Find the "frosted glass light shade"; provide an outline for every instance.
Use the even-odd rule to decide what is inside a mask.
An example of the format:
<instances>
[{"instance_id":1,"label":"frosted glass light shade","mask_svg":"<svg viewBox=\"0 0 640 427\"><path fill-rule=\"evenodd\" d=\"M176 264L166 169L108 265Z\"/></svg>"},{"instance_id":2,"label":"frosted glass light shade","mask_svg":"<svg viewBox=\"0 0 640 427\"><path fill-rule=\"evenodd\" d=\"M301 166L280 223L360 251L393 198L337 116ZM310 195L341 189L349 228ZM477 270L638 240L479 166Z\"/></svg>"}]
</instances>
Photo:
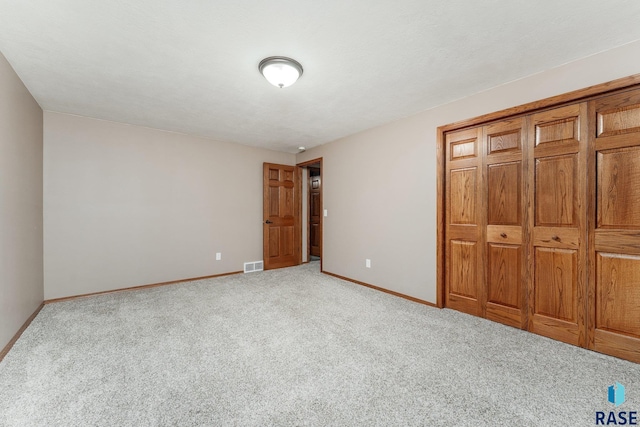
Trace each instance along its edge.
<instances>
[{"instance_id":1,"label":"frosted glass light shade","mask_svg":"<svg viewBox=\"0 0 640 427\"><path fill-rule=\"evenodd\" d=\"M296 82L298 78L302 75L303 71L301 64L291 58L283 57L269 57L261 61L259 65L259 70L267 80L273 85L282 88L287 87Z\"/></svg>"}]
</instances>

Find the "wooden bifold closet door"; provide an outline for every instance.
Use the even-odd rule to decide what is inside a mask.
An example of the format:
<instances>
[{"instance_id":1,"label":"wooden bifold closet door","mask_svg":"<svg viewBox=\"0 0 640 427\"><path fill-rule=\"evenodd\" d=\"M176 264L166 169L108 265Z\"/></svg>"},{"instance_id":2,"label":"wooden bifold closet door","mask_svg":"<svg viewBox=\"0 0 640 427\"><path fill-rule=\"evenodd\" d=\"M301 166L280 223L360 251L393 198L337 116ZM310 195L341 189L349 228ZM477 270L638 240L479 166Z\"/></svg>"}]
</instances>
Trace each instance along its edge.
<instances>
[{"instance_id":1,"label":"wooden bifold closet door","mask_svg":"<svg viewBox=\"0 0 640 427\"><path fill-rule=\"evenodd\" d=\"M593 223L590 228L591 246L591 267L589 285L590 309L589 324L589 347L597 351L620 357L640 363L640 89L592 101L589 105L590 116L594 117L590 131L593 136L591 153L596 169L591 189L595 200L590 213Z\"/></svg>"},{"instance_id":2,"label":"wooden bifold closet door","mask_svg":"<svg viewBox=\"0 0 640 427\"><path fill-rule=\"evenodd\" d=\"M523 142L523 119L515 119L492 124L487 126L447 134L446 225L446 248L447 258L445 299L447 306L471 314L484 317L520 328L526 326L526 277L522 275L526 265L524 250L523 228L526 224L526 202L524 185L526 172L523 168L523 160L526 146Z\"/></svg>"},{"instance_id":3,"label":"wooden bifold closet door","mask_svg":"<svg viewBox=\"0 0 640 427\"><path fill-rule=\"evenodd\" d=\"M484 200L480 195L482 171L482 160L481 149L482 129L478 128L447 134L446 139L446 251L447 257L445 294L446 306L481 317L483 311L481 302L485 299L484 290L480 285L483 281L484 268L483 231L481 216L484 210Z\"/></svg>"},{"instance_id":4,"label":"wooden bifold closet door","mask_svg":"<svg viewBox=\"0 0 640 427\"><path fill-rule=\"evenodd\" d=\"M444 306L523 329L558 340L640 363L640 88L635 87L516 117L444 133Z\"/></svg>"},{"instance_id":5,"label":"wooden bifold closet door","mask_svg":"<svg viewBox=\"0 0 640 427\"><path fill-rule=\"evenodd\" d=\"M526 294L527 276L523 274L526 270L525 238L524 231L527 213L525 184L526 172L523 161L526 157L527 146L524 142L524 122L522 118L519 118L483 126L483 147L485 151L483 158L483 187L481 197L486 198L485 227L486 268L485 279L486 298L483 302L484 317L519 328L526 327Z\"/></svg>"},{"instance_id":6,"label":"wooden bifold closet door","mask_svg":"<svg viewBox=\"0 0 640 427\"><path fill-rule=\"evenodd\" d=\"M587 154L588 144L586 120L586 102L535 114L530 119L529 138L533 146L529 158L531 169L529 176L529 186L532 190L532 235L529 252L532 261L529 291L529 316L528 329L533 332L575 345L586 346L587 208Z\"/></svg>"}]
</instances>

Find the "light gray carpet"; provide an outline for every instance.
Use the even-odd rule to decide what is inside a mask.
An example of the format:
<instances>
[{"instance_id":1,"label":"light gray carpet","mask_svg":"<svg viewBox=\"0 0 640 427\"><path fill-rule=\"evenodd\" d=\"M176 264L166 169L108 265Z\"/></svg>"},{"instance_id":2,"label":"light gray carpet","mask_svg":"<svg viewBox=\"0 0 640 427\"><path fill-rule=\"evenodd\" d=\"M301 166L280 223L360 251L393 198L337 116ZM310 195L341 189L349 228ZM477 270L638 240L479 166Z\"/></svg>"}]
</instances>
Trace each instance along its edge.
<instances>
[{"instance_id":1,"label":"light gray carpet","mask_svg":"<svg viewBox=\"0 0 640 427\"><path fill-rule=\"evenodd\" d=\"M410 426L595 426L595 412L616 409L607 400L607 387L617 381L627 386L627 402L616 410L640 410L640 366L453 311L430 308L318 273L318 262L303 266L95 297L46 305L0 365L0 425L5 426L296 426L301 425L334 426L369 425Z\"/></svg>"}]
</instances>

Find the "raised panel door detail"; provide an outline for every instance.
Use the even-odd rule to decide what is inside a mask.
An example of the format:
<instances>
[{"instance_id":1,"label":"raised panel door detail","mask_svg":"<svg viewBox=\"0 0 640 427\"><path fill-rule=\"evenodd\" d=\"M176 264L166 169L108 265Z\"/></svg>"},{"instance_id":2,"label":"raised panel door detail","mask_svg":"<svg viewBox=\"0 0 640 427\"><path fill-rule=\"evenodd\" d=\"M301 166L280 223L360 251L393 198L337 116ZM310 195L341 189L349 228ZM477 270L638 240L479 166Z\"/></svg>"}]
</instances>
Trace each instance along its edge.
<instances>
[{"instance_id":1,"label":"raised panel door detail","mask_svg":"<svg viewBox=\"0 0 640 427\"><path fill-rule=\"evenodd\" d=\"M570 117L567 118L539 124L535 126L535 145L572 141L579 141L579 117Z\"/></svg>"},{"instance_id":2,"label":"raised panel door detail","mask_svg":"<svg viewBox=\"0 0 640 427\"><path fill-rule=\"evenodd\" d=\"M537 159L535 167L535 224L543 226L567 226L576 224L574 215L576 210L574 197L576 190L577 154Z\"/></svg>"},{"instance_id":3,"label":"raised panel door detail","mask_svg":"<svg viewBox=\"0 0 640 427\"><path fill-rule=\"evenodd\" d=\"M278 181L279 181L280 177L280 170L278 169L269 169L269 180Z\"/></svg>"},{"instance_id":4,"label":"raised panel door detail","mask_svg":"<svg viewBox=\"0 0 640 427\"><path fill-rule=\"evenodd\" d=\"M640 228L640 146L620 149L603 151L598 153L597 161L598 165L597 188L598 227L629 227Z\"/></svg>"},{"instance_id":5,"label":"raised panel door detail","mask_svg":"<svg viewBox=\"0 0 640 427\"><path fill-rule=\"evenodd\" d=\"M450 155L452 160L478 156L477 155L477 139L470 139L451 143L451 151Z\"/></svg>"},{"instance_id":6,"label":"raised panel door detail","mask_svg":"<svg viewBox=\"0 0 640 427\"><path fill-rule=\"evenodd\" d=\"M280 207L281 203L280 198L281 193L280 192L280 187L277 186L268 188L270 193L268 201L269 204L268 209L268 213L269 217L276 217L280 216Z\"/></svg>"},{"instance_id":7,"label":"raised panel door detail","mask_svg":"<svg viewBox=\"0 0 640 427\"><path fill-rule=\"evenodd\" d=\"M294 193L294 188L280 187L282 200L281 201L281 216L286 217L293 217L294 215L295 202Z\"/></svg>"},{"instance_id":8,"label":"raised panel door detail","mask_svg":"<svg viewBox=\"0 0 640 427\"><path fill-rule=\"evenodd\" d=\"M521 308L521 297L520 292L522 276L521 275L521 250L520 246L505 245L488 243L488 274L489 278L488 283L488 302L514 308Z\"/></svg>"},{"instance_id":9,"label":"raised panel door detail","mask_svg":"<svg viewBox=\"0 0 640 427\"><path fill-rule=\"evenodd\" d=\"M285 226L281 227L282 255L285 256L290 256L294 255L294 226Z\"/></svg>"},{"instance_id":10,"label":"raised panel door detail","mask_svg":"<svg viewBox=\"0 0 640 427\"><path fill-rule=\"evenodd\" d=\"M451 132L446 134L445 139L447 147L449 160L459 160L468 157L475 157L479 155L478 136L479 138L478 128L473 128L460 131Z\"/></svg>"},{"instance_id":11,"label":"raised panel door detail","mask_svg":"<svg viewBox=\"0 0 640 427\"><path fill-rule=\"evenodd\" d=\"M575 323L576 319L577 277L577 270L578 254L577 250L541 248L535 248L535 292L534 313Z\"/></svg>"},{"instance_id":12,"label":"raised panel door detail","mask_svg":"<svg viewBox=\"0 0 640 427\"><path fill-rule=\"evenodd\" d=\"M272 258L276 258L290 256L294 255L293 235L294 231L294 227L290 226L284 226L280 227L269 227L269 256Z\"/></svg>"},{"instance_id":13,"label":"raised panel door detail","mask_svg":"<svg viewBox=\"0 0 640 427\"><path fill-rule=\"evenodd\" d=\"M521 162L506 163L498 164L488 166L488 215L487 222L491 225L521 225Z\"/></svg>"},{"instance_id":14,"label":"raised panel door detail","mask_svg":"<svg viewBox=\"0 0 640 427\"><path fill-rule=\"evenodd\" d=\"M277 258L281 256L280 251L280 239L281 227L269 227L269 242L268 240L269 248L269 256L272 258Z\"/></svg>"},{"instance_id":15,"label":"raised panel door detail","mask_svg":"<svg viewBox=\"0 0 640 427\"><path fill-rule=\"evenodd\" d=\"M596 329L603 329L636 338L640 338L640 256L635 256L618 254L598 253L597 258Z\"/></svg>"},{"instance_id":16,"label":"raised panel door detail","mask_svg":"<svg viewBox=\"0 0 640 427\"><path fill-rule=\"evenodd\" d=\"M477 299L478 293L476 282L477 278L477 243L475 242L452 240L450 243L450 251L449 268L450 274L449 293L455 294L471 298Z\"/></svg>"},{"instance_id":17,"label":"raised panel door detail","mask_svg":"<svg viewBox=\"0 0 640 427\"><path fill-rule=\"evenodd\" d=\"M311 246L317 247L320 243L319 238L320 235L319 230L319 224L311 224L310 227L311 227L310 238L311 242Z\"/></svg>"},{"instance_id":18,"label":"raised panel door detail","mask_svg":"<svg viewBox=\"0 0 640 427\"><path fill-rule=\"evenodd\" d=\"M511 131L500 133L488 135L488 148L489 154L494 154L498 152L510 151L517 150L521 150L521 141L522 139L520 129L515 131Z\"/></svg>"},{"instance_id":19,"label":"raised panel door detail","mask_svg":"<svg viewBox=\"0 0 640 427\"><path fill-rule=\"evenodd\" d=\"M312 193L310 196L312 200L311 200L310 204L311 208L311 215L319 217L320 215L320 206L321 208L320 199L320 193Z\"/></svg>"},{"instance_id":20,"label":"raised panel door detail","mask_svg":"<svg viewBox=\"0 0 640 427\"><path fill-rule=\"evenodd\" d=\"M638 132L640 131L640 104L636 104L628 106L605 111L598 112L597 117L597 136L602 137L611 136L625 133Z\"/></svg>"},{"instance_id":21,"label":"raised panel door detail","mask_svg":"<svg viewBox=\"0 0 640 427\"><path fill-rule=\"evenodd\" d=\"M476 180L477 172L477 167L465 169L452 170L450 174L450 198L451 202L450 215L450 224L476 224L476 210L477 184Z\"/></svg>"}]
</instances>

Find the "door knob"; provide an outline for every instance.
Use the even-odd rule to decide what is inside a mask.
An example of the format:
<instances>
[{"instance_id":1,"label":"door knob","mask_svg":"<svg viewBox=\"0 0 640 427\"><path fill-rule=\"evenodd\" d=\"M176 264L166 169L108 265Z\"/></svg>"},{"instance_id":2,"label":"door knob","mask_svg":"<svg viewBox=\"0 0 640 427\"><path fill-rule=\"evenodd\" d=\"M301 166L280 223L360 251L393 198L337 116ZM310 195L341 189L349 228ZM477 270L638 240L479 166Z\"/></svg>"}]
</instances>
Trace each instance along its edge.
<instances>
[{"instance_id":1,"label":"door knob","mask_svg":"<svg viewBox=\"0 0 640 427\"><path fill-rule=\"evenodd\" d=\"M559 236L555 235L553 237L552 235L552 240L556 241L560 241L561 240Z\"/></svg>"},{"instance_id":2,"label":"door knob","mask_svg":"<svg viewBox=\"0 0 640 427\"><path fill-rule=\"evenodd\" d=\"M272 224L273 222L269 220L266 220L265 223L268 224Z\"/></svg>"},{"instance_id":3,"label":"door knob","mask_svg":"<svg viewBox=\"0 0 640 427\"><path fill-rule=\"evenodd\" d=\"M507 234L503 232L503 233L500 234L501 237L506 238L507 238Z\"/></svg>"}]
</instances>

